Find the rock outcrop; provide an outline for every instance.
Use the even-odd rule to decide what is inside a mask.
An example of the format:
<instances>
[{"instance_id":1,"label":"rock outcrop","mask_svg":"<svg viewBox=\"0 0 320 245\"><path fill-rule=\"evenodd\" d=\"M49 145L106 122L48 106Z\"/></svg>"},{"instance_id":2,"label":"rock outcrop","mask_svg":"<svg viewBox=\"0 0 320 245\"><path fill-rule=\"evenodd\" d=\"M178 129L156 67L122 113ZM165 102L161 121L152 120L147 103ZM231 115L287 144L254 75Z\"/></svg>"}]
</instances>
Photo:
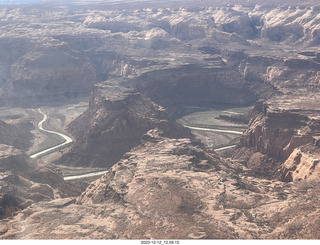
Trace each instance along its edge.
<instances>
[{"instance_id":1,"label":"rock outcrop","mask_svg":"<svg viewBox=\"0 0 320 245\"><path fill-rule=\"evenodd\" d=\"M161 128L167 137L192 137L189 130L177 124L170 120L168 115L164 109L133 89L124 87L117 85L105 83L96 85L90 101L89 109L70 124L69 130L74 137L75 143L72 147L58 162L66 165L100 167L110 167L120 159L124 153L129 151L132 148L139 145L144 134L149 130L155 128Z\"/></svg>"},{"instance_id":2,"label":"rock outcrop","mask_svg":"<svg viewBox=\"0 0 320 245\"><path fill-rule=\"evenodd\" d=\"M294 179L309 179L303 175L303 178L298 177L292 178L293 171L297 168L299 164L303 165L306 160L302 155L301 149L308 149L316 155L316 142L315 138L319 133L319 119L317 110L314 110L317 103L317 99L301 98L287 101L275 100L269 103L260 103L254 108L260 111L259 115L252 119L241 140L242 145L252 148L256 151L273 158L279 162L284 162L281 172L281 178L286 181L291 181ZM315 151L311 150L310 145L315 142L313 147ZM310 165L310 172L307 173L311 175L312 170Z\"/></svg>"},{"instance_id":3,"label":"rock outcrop","mask_svg":"<svg viewBox=\"0 0 320 245\"><path fill-rule=\"evenodd\" d=\"M318 163L319 165L320 152L319 147L312 144L308 144L295 149L288 158L283 165L281 173L282 180L287 182L291 181L312 180L319 180L319 168Z\"/></svg>"},{"instance_id":4,"label":"rock outcrop","mask_svg":"<svg viewBox=\"0 0 320 245\"><path fill-rule=\"evenodd\" d=\"M299 115L300 114L292 114L289 112L272 112L265 115L261 115L255 118L249 125L249 129L244 133L244 137L242 139L243 144L249 147L254 147L258 151L264 154L267 154L276 158L280 160L285 160L291 153L293 149L301 144L305 144L311 142L311 136L298 136L297 131L302 127L307 125L307 118ZM292 146L294 143L295 147Z\"/></svg>"},{"instance_id":5,"label":"rock outcrop","mask_svg":"<svg viewBox=\"0 0 320 245\"><path fill-rule=\"evenodd\" d=\"M320 55L319 51L320 35L319 2L295 0L292 4L258 0L254 3L228 0L229 4L224 1L204 1L184 1L148 3L130 3L119 1L114 4L81 5L79 0L75 5L40 4L35 7L0 7L0 104L32 106L64 103L67 99L89 94L93 90L88 110L70 124L68 130L74 137L74 143L57 162L69 166L101 167L109 169L105 175L90 184L80 196L79 190L66 183L56 166L31 161L20 151L5 145L0 145L0 239L304 239L320 239L319 169L320 101ZM245 105L251 104L259 99L266 100L256 104L255 109L237 120L250 121L238 147L225 159L207 150L194 140L189 130L171 121L168 113L182 106ZM28 146L14 140L20 137L16 128L8 128L18 134L7 135L0 131L3 142L21 148ZM0 122L0 127L9 127Z\"/></svg>"},{"instance_id":6,"label":"rock outcrop","mask_svg":"<svg viewBox=\"0 0 320 245\"><path fill-rule=\"evenodd\" d=\"M103 176L89 185L87 189L78 199L66 198L36 203L24 210L14 217L5 219L0 232L0 239L259 239L320 238L317 226L319 219L319 182L286 183L273 180L251 177L242 165L222 159L215 154L206 153L188 138L172 139L166 138L161 130L153 129L145 135L141 144L130 151Z\"/></svg>"},{"instance_id":7,"label":"rock outcrop","mask_svg":"<svg viewBox=\"0 0 320 245\"><path fill-rule=\"evenodd\" d=\"M60 172L53 165L42 166L41 164L32 162L21 150L17 150L11 146L1 144L0 149L0 219L8 217L22 210L36 202L47 200L52 200L58 197L74 196L79 194L79 190L64 182L63 178Z\"/></svg>"},{"instance_id":8,"label":"rock outcrop","mask_svg":"<svg viewBox=\"0 0 320 245\"><path fill-rule=\"evenodd\" d=\"M0 167L2 171L11 171L19 174L20 173L28 171L31 171L35 169L35 166L31 163L27 162L27 157L25 153L21 150L16 149L12 146L2 144L0 145L1 153L1 163Z\"/></svg>"}]
</instances>

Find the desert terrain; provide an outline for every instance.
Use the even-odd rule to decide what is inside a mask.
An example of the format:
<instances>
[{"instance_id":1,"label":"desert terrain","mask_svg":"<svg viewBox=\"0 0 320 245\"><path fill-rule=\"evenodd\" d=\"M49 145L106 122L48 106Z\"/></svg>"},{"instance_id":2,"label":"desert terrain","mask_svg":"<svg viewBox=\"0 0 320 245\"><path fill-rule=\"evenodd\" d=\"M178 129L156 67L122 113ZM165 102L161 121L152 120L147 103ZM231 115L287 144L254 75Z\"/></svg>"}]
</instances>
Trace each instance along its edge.
<instances>
[{"instance_id":1,"label":"desert terrain","mask_svg":"<svg viewBox=\"0 0 320 245\"><path fill-rule=\"evenodd\" d=\"M77 0L64 3L53 1L0 1L0 239L308 239L320 239L319 199L320 173L319 163L320 155L320 5L315 1L236 1L168 1L103 1Z\"/></svg>"}]
</instances>

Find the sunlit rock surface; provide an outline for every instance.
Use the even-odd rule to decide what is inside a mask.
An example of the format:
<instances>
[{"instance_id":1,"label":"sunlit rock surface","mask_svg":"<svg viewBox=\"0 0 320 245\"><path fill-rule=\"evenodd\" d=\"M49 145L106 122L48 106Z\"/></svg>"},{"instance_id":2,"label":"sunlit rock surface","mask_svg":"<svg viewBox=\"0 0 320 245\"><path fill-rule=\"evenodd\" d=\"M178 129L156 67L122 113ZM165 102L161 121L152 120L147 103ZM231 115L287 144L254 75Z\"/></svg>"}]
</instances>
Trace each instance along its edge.
<instances>
[{"instance_id":1,"label":"sunlit rock surface","mask_svg":"<svg viewBox=\"0 0 320 245\"><path fill-rule=\"evenodd\" d=\"M52 165L30 162L22 151L9 146L1 145L0 239L319 239L319 153L320 119L319 114L320 64L319 37L320 33L319 4L315 1L293 1L289 4L276 1L227 1L201 1L201 7L197 1L140 3L124 2L87 5L79 0L75 5L59 6L50 3L26 6L0 6L0 105L34 106L66 104L69 99L91 95L89 109L68 125L75 142L58 161L59 164L110 168L106 174L90 184L82 194L73 186L66 183L58 169ZM194 140L190 131L170 120L170 113L183 106L241 106L254 105L254 109L241 117L227 118L249 122L238 146L226 153L227 158L220 157ZM7 133L12 125L1 124L5 141L0 142L22 149L17 141L8 141L19 137Z\"/></svg>"}]
</instances>

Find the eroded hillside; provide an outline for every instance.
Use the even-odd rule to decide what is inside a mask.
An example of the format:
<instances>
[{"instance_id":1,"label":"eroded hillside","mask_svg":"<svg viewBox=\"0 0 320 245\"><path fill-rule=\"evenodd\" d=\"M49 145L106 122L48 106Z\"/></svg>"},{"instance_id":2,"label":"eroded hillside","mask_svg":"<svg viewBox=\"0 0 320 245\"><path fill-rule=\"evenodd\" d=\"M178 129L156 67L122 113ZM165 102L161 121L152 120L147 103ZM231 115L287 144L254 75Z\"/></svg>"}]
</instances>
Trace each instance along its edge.
<instances>
[{"instance_id":1,"label":"eroded hillside","mask_svg":"<svg viewBox=\"0 0 320 245\"><path fill-rule=\"evenodd\" d=\"M20 106L28 108L67 106L60 111L73 111L74 115L67 117L50 108L52 117L58 116L46 125L68 131L75 141L59 152L53 163L74 167L101 167L109 169L104 175L88 185L83 181L66 183L58 169L47 158L31 161L23 152L2 144L1 166L2 174L0 198L1 204L0 238L7 239L239 239L319 239L319 154L320 118L319 114L320 64L320 8L313 1L295 1L290 4L273 2L235 3L231 0L227 3L203 1L202 6L195 6L195 1L174 2L158 1L121 3L87 4L82 1L62 6L49 3L24 6L0 6L0 55L0 101L2 106ZM32 127L27 128L26 141L18 141L22 134L18 125L10 125L10 114L2 125L6 138L4 142L23 149L29 147ZM217 108L225 113L213 119L197 118L198 125L180 126L185 113L196 109L204 113L209 109ZM207 145L205 138L216 137L219 142L218 132L231 139L226 151ZM68 107L72 100L90 96L89 107L77 118L76 106ZM227 108L253 107L244 114ZM212 134L194 134L194 130L215 132ZM34 122L35 128L40 120L38 115ZM229 134L237 135L237 142ZM85 185L87 190L79 194Z\"/></svg>"}]
</instances>

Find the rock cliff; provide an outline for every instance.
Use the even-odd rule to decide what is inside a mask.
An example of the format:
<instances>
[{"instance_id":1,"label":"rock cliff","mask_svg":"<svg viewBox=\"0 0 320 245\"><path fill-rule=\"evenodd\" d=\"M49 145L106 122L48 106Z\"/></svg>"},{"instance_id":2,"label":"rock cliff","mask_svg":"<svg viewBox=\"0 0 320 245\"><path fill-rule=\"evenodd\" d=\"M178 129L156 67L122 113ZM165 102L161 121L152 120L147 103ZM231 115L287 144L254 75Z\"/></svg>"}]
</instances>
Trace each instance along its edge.
<instances>
[{"instance_id":1,"label":"rock cliff","mask_svg":"<svg viewBox=\"0 0 320 245\"><path fill-rule=\"evenodd\" d=\"M245 1L228 0L228 4L224 1L187 1L127 2L88 4L82 1L69 5L48 3L30 7L24 6L0 7L0 104L8 105L34 106L56 104L66 104L68 99L92 93L88 109L67 127L74 138L74 143L57 162L69 166L102 167L109 169L105 175L90 184L80 196L79 190L66 183L58 169L50 164L30 161L23 152L6 145L0 145L0 239L303 239L320 239L319 222L319 144L320 126L319 107L320 101L319 2L297 0L290 4L277 1ZM260 98L265 101L256 103L255 109L237 120L250 121L238 147L224 154L230 158L224 159L195 141L189 130L171 121L168 113L182 106L206 107L226 105L239 106L251 104ZM19 148L27 147L26 143L19 143L19 131L0 122L0 126L16 133L8 135L0 131L0 140Z\"/></svg>"},{"instance_id":2,"label":"rock cliff","mask_svg":"<svg viewBox=\"0 0 320 245\"><path fill-rule=\"evenodd\" d=\"M312 144L308 144L295 149L287 159L282 167L281 176L284 181L288 181L315 180L319 179L319 160L320 154L319 147Z\"/></svg>"},{"instance_id":3,"label":"rock cliff","mask_svg":"<svg viewBox=\"0 0 320 245\"><path fill-rule=\"evenodd\" d=\"M252 120L249 125L249 129L244 133L244 137L242 139L243 144L249 147L254 147L258 151L264 154L267 154L279 159L282 160L286 159L291 152L287 153L286 149L287 150L291 149L290 145L292 144L291 141L296 134L300 126L306 126L306 120L308 119L296 114L291 114L287 112L269 113L265 115L261 115ZM301 144L310 142L312 137L307 138L305 143L303 138L299 136ZM295 137L297 143L298 137Z\"/></svg>"},{"instance_id":4,"label":"rock cliff","mask_svg":"<svg viewBox=\"0 0 320 245\"><path fill-rule=\"evenodd\" d=\"M115 6L102 7L97 9L97 5L88 5L85 9L76 4L63 8L59 5L51 4L36 5L31 8L16 7L0 8L0 17L1 29L4 34L0 39L1 49L0 74L0 104L32 105L54 103L56 98L64 100L89 94L95 83L102 82L114 75L129 76L139 76L146 67L161 67L168 71L178 65L185 64L193 65L190 71L196 71L196 65L207 65L220 56L220 60L227 61L229 51L250 54L252 57L246 70L236 68L232 71L222 72L212 80L226 81L235 80L242 86L246 77L251 82L260 82L258 94L265 93L265 97L273 95L277 90L277 84L263 84L261 79L267 68L273 63L273 74L280 65L274 62L286 58L285 65L293 69L297 66L317 69L319 65L317 45L319 44L319 9L313 5L306 4L302 7L297 3L281 4L277 7L266 4L256 5L252 3L238 4L202 3L203 8L195 8L194 2L177 2L177 6L184 6L179 8L163 2L149 4L154 8L141 7L120 2ZM241 81L235 78L238 71L245 74ZM228 98L237 98L238 86ZM187 79L188 67L185 71L181 70L183 76ZM202 68L203 78L210 72ZM287 45L293 46L295 51L285 49ZM252 84L251 93L256 85ZM306 54L311 60L306 60ZM226 84L225 89L230 87Z\"/></svg>"},{"instance_id":5,"label":"rock cliff","mask_svg":"<svg viewBox=\"0 0 320 245\"><path fill-rule=\"evenodd\" d=\"M148 72L141 74L135 81L138 91L147 96L159 104L169 109L173 109L184 106L206 106L222 104L227 105L247 105L252 103L256 100L256 96L248 89L246 82L242 77L240 72L233 69L235 68L225 67L223 65L219 67L213 66L203 67L196 65L187 65L172 69L166 69Z\"/></svg>"},{"instance_id":6,"label":"rock cliff","mask_svg":"<svg viewBox=\"0 0 320 245\"><path fill-rule=\"evenodd\" d=\"M320 131L318 113L315 109L317 101L317 98L300 98L287 101L283 100L275 100L272 102L260 104L254 108L260 111L259 115L252 119L241 140L242 145L253 149L258 152L271 157L284 164L281 171L281 178L286 181L293 180L292 176L292 170L296 170L296 168L300 163L301 154L300 151L309 145L314 141L314 137L318 136ZM312 173L312 168L310 167L310 176Z\"/></svg>"},{"instance_id":7,"label":"rock cliff","mask_svg":"<svg viewBox=\"0 0 320 245\"><path fill-rule=\"evenodd\" d=\"M100 167L110 167L120 159L124 153L129 151L131 148L140 144L142 137L148 130L155 128L161 128L167 137L192 137L189 130L177 124L170 120L168 115L164 109L150 100L150 99L132 89L112 84L105 83L96 85L90 100L89 109L69 125L69 130L73 135L75 139L75 143L72 147L58 162L66 165Z\"/></svg>"},{"instance_id":8,"label":"rock cliff","mask_svg":"<svg viewBox=\"0 0 320 245\"><path fill-rule=\"evenodd\" d=\"M31 51L18 59L11 66L11 83L4 87L2 92L3 104L14 104L18 105L33 104L48 102L54 102L58 98L65 100L86 94L90 92L94 83L97 82L96 74L93 68L85 57L78 53L63 50L61 47L43 47Z\"/></svg>"}]
</instances>

